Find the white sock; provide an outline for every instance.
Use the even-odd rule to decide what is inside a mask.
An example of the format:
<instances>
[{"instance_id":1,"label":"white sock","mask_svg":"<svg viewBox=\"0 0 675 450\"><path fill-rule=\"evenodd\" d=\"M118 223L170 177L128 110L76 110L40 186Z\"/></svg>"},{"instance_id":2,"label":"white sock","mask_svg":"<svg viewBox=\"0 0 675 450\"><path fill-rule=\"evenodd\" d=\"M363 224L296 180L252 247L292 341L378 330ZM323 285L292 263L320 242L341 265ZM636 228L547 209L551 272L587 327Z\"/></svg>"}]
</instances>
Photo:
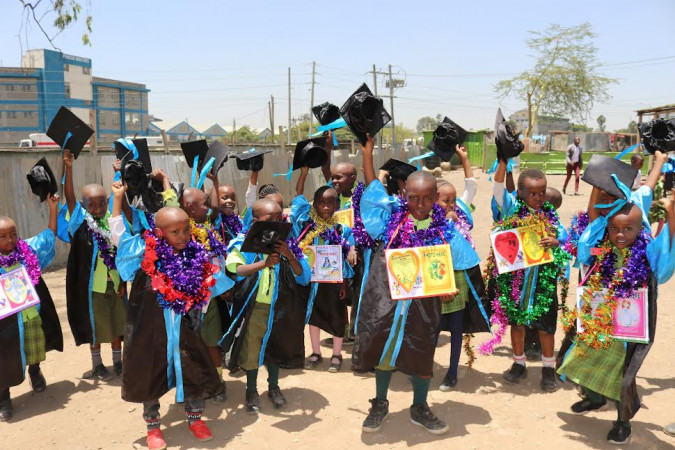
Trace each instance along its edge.
<instances>
[{"instance_id":1,"label":"white sock","mask_svg":"<svg viewBox=\"0 0 675 450\"><path fill-rule=\"evenodd\" d=\"M541 357L543 367L555 368L556 357L544 357L542 354L542 359Z\"/></svg>"},{"instance_id":2,"label":"white sock","mask_svg":"<svg viewBox=\"0 0 675 450\"><path fill-rule=\"evenodd\" d=\"M513 357L514 362L523 366L527 365L526 364L526 359L525 354L520 355L516 355L514 352Z\"/></svg>"}]
</instances>

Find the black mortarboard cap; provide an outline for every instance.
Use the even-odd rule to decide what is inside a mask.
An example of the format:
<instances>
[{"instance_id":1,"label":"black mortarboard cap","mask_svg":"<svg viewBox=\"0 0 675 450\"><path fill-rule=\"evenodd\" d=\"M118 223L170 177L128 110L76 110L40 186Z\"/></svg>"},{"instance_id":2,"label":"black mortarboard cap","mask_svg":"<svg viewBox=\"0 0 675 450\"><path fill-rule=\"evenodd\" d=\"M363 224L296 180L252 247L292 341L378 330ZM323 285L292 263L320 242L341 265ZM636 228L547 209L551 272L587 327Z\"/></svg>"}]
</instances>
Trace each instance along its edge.
<instances>
[{"instance_id":1,"label":"black mortarboard cap","mask_svg":"<svg viewBox=\"0 0 675 450\"><path fill-rule=\"evenodd\" d=\"M204 159L204 163L208 162L212 158L216 159L215 160L210 172L215 175L223 165L231 152L230 148L226 145L219 141L214 141L209 147Z\"/></svg>"},{"instance_id":2,"label":"black mortarboard cap","mask_svg":"<svg viewBox=\"0 0 675 450\"><path fill-rule=\"evenodd\" d=\"M431 141L427 147L442 159L445 161L449 161L456 152L456 145L461 144L464 140L467 134L465 130L457 124L447 117L445 117L435 130Z\"/></svg>"},{"instance_id":3,"label":"black mortarboard cap","mask_svg":"<svg viewBox=\"0 0 675 450\"><path fill-rule=\"evenodd\" d=\"M593 154L583 173L582 180L602 190L615 197L625 199L625 197L614 181L611 177L612 174L616 174L617 178L630 189L639 171L630 165L619 160L611 157Z\"/></svg>"},{"instance_id":4,"label":"black mortarboard cap","mask_svg":"<svg viewBox=\"0 0 675 450\"><path fill-rule=\"evenodd\" d=\"M352 94L340 109L341 115L354 135L362 145L366 145L368 133L373 138L391 119L391 117L384 108L382 99L375 97L371 92L365 82Z\"/></svg>"},{"instance_id":5,"label":"black mortarboard cap","mask_svg":"<svg viewBox=\"0 0 675 450\"><path fill-rule=\"evenodd\" d=\"M523 151L524 147L523 143L514 134L504 117L500 109L499 108L496 117L494 130L495 136L495 141L497 148L498 157L504 161L517 156Z\"/></svg>"},{"instance_id":6,"label":"black mortarboard cap","mask_svg":"<svg viewBox=\"0 0 675 450\"><path fill-rule=\"evenodd\" d=\"M150 177L142 163L140 161L133 159L126 158L122 160L120 173L121 171L122 182L127 184L127 190L126 194L130 204L133 200L133 199L147 191L147 190L150 185Z\"/></svg>"},{"instance_id":7,"label":"black mortarboard cap","mask_svg":"<svg viewBox=\"0 0 675 450\"><path fill-rule=\"evenodd\" d=\"M340 109L336 105L326 102L325 103L315 106L312 109L313 114L321 125L326 125L331 123L340 118Z\"/></svg>"},{"instance_id":8,"label":"black mortarboard cap","mask_svg":"<svg viewBox=\"0 0 675 450\"><path fill-rule=\"evenodd\" d=\"M52 170L44 157L43 156L31 169L27 175L27 179L30 185L32 193L39 197L41 202L44 202L50 194L54 195L58 192L57 181Z\"/></svg>"},{"instance_id":9,"label":"black mortarboard cap","mask_svg":"<svg viewBox=\"0 0 675 450\"><path fill-rule=\"evenodd\" d=\"M237 166L238 170L243 170L258 171L262 170L264 161L263 156L264 154L269 153L273 151L272 149L260 149L252 148L247 151L235 154Z\"/></svg>"},{"instance_id":10,"label":"black mortarboard cap","mask_svg":"<svg viewBox=\"0 0 675 450\"><path fill-rule=\"evenodd\" d=\"M206 140L198 140L196 141L185 142L181 143L181 148L184 155L187 163L190 168L194 168L193 167L195 156L199 156L197 167L201 167L204 163L205 157L209 149L208 144Z\"/></svg>"},{"instance_id":11,"label":"black mortarboard cap","mask_svg":"<svg viewBox=\"0 0 675 450\"><path fill-rule=\"evenodd\" d=\"M386 170L389 174L390 178L403 181L407 180L408 176L418 170L415 166L400 160L393 158L391 158L383 164L380 168L380 170Z\"/></svg>"},{"instance_id":12,"label":"black mortarboard cap","mask_svg":"<svg viewBox=\"0 0 675 450\"><path fill-rule=\"evenodd\" d=\"M58 145L64 150L68 148L76 160L82 149L94 132L89 126L66 107L62 106L57 113L50 124L46 134ZM71 136L66 142L66 137L70 131Z\"/></svg>"},{"instance_id":13,"label":"black mortarboard cap","mask_svg":"<svg viewBox=\"0 0 675 450\"><path fill-rule=\"evenodd\" d=\"M142 165L147 173L152 173L152 166L148 146L146 139L131 139L138 153L138 157L137 159ZM115 141L114 146L117 159L121 160L122 164L133 159L133 152L127 148L124 144L118 141Z\"/></svg>"},{"instance_id":14,"label":"black mortarboard cap","mask_svg":"<svg viewBox=\"0 0 675 450\"><path fill-rule=\"evenodd\" d=\"M319 137L298 142L295 149L292 167L294 171L303 167L315 168L323 166L327 160L327 155L325 149L326 141L326 137Z\"/></svg>"},{"instance_id":15,"label":"black mortarboard cap","mask_svg":"<svg viewBox=\"0 0 675 450\"><path fill-rule=\"evenodd\" d=\"M277 241L287 239L292 227L292 223L281 221L255 221L252 225L246 235L243 243L241 247L242 252L260 253L269 254L274 253L274 246Z\"/></svg>"},{"instance_id":16,"label":"black mortarboard cap","mask_svg":"<svg viewBox=\"0 0 675 450\"><path fill-rule=\"evenodd\" d=\"M639 123L638 127L642 143L646 153L653 154L658 150L666 152L675 150L675 119L668 120L661 118L647 122Z\"/></svg>"}]
</instances>

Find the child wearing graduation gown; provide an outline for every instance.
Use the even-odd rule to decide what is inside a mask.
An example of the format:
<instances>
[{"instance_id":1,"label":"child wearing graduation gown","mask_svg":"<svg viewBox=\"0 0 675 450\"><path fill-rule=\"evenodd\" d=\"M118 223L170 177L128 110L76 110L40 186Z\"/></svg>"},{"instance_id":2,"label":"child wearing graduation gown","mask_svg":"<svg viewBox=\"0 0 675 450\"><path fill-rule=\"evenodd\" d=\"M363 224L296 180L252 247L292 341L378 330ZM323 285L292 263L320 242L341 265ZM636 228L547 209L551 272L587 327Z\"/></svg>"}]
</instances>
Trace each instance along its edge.
<instances>
[{"instance_id":1,"label":"child wearing graduation gown","mask_svg":"<svg viewBox=\"0 0 675 450\"><path fill-rule=\"evenodd\" d=\"M485 295L485 287L479 264L480 258L476 252L471 233L473 226L473 218L470 206L477 191L477 185L465 148L457 145L456 152L463 166L465 177L465 190L461 197L457 199L457 191L450 182L438 182L438 202L457 231L452 242L450 242L455 280L458 292L454 295L441 298L441 310L442 314L440 330L451 332L450 365L440 387L440 391L448 391L456 386L459 361L462 347L463 333L490 332L491 306Z\"/></svg>"},{"instance_id":2,"label":"child wearing graduation gown","mask_svg":"<svg viewBox=\"0 0 675 450\"><path fill-rule=\"evenodd\" d=\"M166 444L160 430L159 399L172 388L176 388L176 402L184 402L189 428L198 441L211 440L212 434L201 418L206 399L219 394L224 387L200 333L202 309L209 301L218 268L211 263L210 254L204 246L192 238L188 215L177 207L164 207L157 212L153 228L135 236L125 230L121 235L113 233L113 239L120 239L116 261L121 278L132 283L130 293L125 335L124 370L122 380L122 397L125 401L143 403L143 415L148 431L147 440L149 448L165 448ZM114 201L111 227L115 230L125 229L113 224L121 220L120 211L125 189L119 182L113 185Z\"/></svg>"},{"instance_id":3,"label":"child wearing graduation gown","mask_svg":"<svg viewBox=\"0 0 675 450\"><path fill-rule=\"evenodd\" d=\"M242 252L241 248L246 234L241 234L229 245L227 263L227 270L237 276L232 298L233 308L232 312L233 322L221 341L221 348L226 352L230 352L229 366L231 370L241 367L246 373L247 383L245 400L247 413L257 414L260 409L257 381L258 370L264 363L268 371L268 396L276 409L281 408L287 403L278 385L279 367L302 368L304 357L304 329L307 304L306 289L298 289L308 285L311 277L309 265L296 246L291 250L286 242L278 241L274 253L265 254ZM282 221L282 211L277 203L269 199L262 199L255 202L250 209L252 221Z\"/></svg>"},{"instance_id":4,"label":"child wearing graduation gown","mask_svg":"<svg viewBox=\"0 0 675 450\"><path fill-rule=\"evenodd\" d=\"M607 436L608 442L614 444L627 444L631 436L630 421L641 407L636 385L636 376L654 341L657 315L658 284L664 283L670 279L675 269L675 249L671 243L675 229L675 195L663 200L667 216L668 224L656 239L651 238L641 224L642 210L636 205L627 203L609 218L601 217L591 222L580 238L578 244L578 257L580 262L590 268L585 278L586 292L581 296L582 307L579 313L583 332L568 333L559 357L558 373L565 379L569 379L583 388L584 398L571 406L572 413L583 414L602 408L609 398L617 403L618 416ZM611 337L615 325L612 318L616 308L622 308L624 301L620 301L639 288L647 288L648 309L645 313L648 321L648 342L643 343L624 341ZM598 289L608 289L606 298L614 300L614 304L609 303L609 308L597 308L594 312L591 303L593 293ZM568 325L573 324L577 315L575 311L569 321ZM589 210L590 217L597 216L597 212ZM619 321L620 312L616 316Z\"/></svg>"},{"instance_id":5,"label":"child wearing graduation gown","mask_svg":"<svg viewBox=\"0 0 675 450\"><path fill-rule=\"evenodd\" d=\"M64 194L67 202L61 217L67 217L67 227L70 246L66 275L66 292L68 316L71 329L76 345L89 344L92 360L92 372L84 376L108 381L112 376L101 360L101 343L111 343L114 374L121 377L122 369L122 337L124 333L126 312L126 285L120 278L115 265L116 246L111 242L109 223L108 198L103 186L95 184L86 185L82 189L82 204L76 200L73 184L73 172L74 158L70 151L66 150L63 155L65 170Z\"/></svg>"},{"instance_id":6,"label":"child wearing graduation gown","mask_svg":"<svg viewBox=\"0 0 675 450\"><path fill-rule=\"evenodd\" d=\"M27 366L33 392L43 392L46 387L46 381L40 369L40 362L44 361L46 351L54 350L63 351L63 339L59 319L49 291L41 276L42 270L50 264L55 254L54 248L59 200L57 195L47 197L50 211L49 227L39 235L24 241L18 237L15 223L8 217L0 217L0 275L24 266L40 300L40 304L25 309L0 320L0 421L7 421L12 417L13 411L10 395L10 387L20 385L24 380Z\"/></svg>"},{"instance_id":7,"label":"child wearing graduation gown","mask_svg":"<svg viewBox=\"0 0 675 450\"><path fill-rule=\"evenodd\" d=\"M290 215L293 226L293 235L301 249L314 245L332 245L341 246L343 283L325 283L311 282L306 321L309 325L312 353L305 362L305 369L314 369L323 361L320 352L320 329L332 335L333 353L328 371L334 373L340 370L342 363L342 345L348 324L347 307L346 303L347 279L353 278L353 267L357 261L357 255L351 230L348 226L337 223L333 216L339 205L337 190L324 185L315 191L313 205L309 204L303 195L305 180L309 171L309 167L302 167L296 188L296 196L292 202Z\"/></svg>"},{"instance_id":8,"label":"child wearing graduation gown","mask_svg":"<svg viewBox=\"0 0 675 450\"><path fill-rule=\"evenodd\" d=\"M375 368L376 397L370 400L372 406L361 428L365 432L377 432L389 410L387 392L393 372L399 370L411 376L414 396L410 412L411 422L434 434L442 434L448 430L447 425L433 414L427 403L427 396L433 368L435 348L441 317L441 305L438 297L396 301L392 301L389 286L384 254L385 248L399 248L445 244L451 241L456 231L446 219L441 207L435 204L437 197L436 178L428 172L418 171L409 176L406 185L406 198L391 197L376 177L373 162L374 139L369 136L362 149L364 169L367 186L362 198L360 211L366 231L378 244L373 251L359 310L358 326L353 353L353 362L357 370Z\"/></svg>"}]
</instances>

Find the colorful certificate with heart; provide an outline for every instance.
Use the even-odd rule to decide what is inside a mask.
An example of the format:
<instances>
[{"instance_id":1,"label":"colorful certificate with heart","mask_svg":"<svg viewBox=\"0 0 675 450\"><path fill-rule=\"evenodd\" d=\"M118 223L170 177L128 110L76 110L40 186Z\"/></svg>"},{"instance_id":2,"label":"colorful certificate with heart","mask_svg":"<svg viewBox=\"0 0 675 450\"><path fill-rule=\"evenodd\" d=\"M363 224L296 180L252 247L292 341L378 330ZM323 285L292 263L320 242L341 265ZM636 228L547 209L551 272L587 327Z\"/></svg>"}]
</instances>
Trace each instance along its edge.
<instances>
[{"instance_id":1,"label":"colorful certificate with heart","mask_svg":"<svg viewBox=\"0 0 675 450\"><path fill-rule=\"evenodd\" d=\"M0 319L7 317L32 306L39 304L40 300L27 272L24 267L20 267L4 274L0 275Z\"/></svg>"},{"instance_id":2,"label":"colorful certificate with heart","mask_svg":"<svg viewBox=\"0 0 675 450\"><path fill-rule=\"evenodd\" d=\"M553 256L551 251L540 246L539 241L545 237L545 230L543 224L539 224L523 227L500 231L496 231L491 234L491 240L497 267L500 274L522 269L533 266L548 263L553 261Z\"/></svg>"},{"instance_id":3,"label":"colorful certificate with heart","mask_svg":"<svg viewBox=\"0 0 675 450\"><path fill-rule=\"evenodd\" d=\"M630 342L645 343L649 343L648 297L646 288L642 288L634 291L626 298L616 298L617 303L613 315L614 332L612 334L613 338ZM594 313L600 303L604 303L604 297L606 293L606 289L595 291L591 301L591 310ZM581 310L582 298L583 294L586 287L577 287L577 310ZM577 317L577 329L583 333L583 327L580 319Z\"/></svg>"},{"instance_id":4,"label":"colorful certificate with heart","mask_svg":"<svg viewBox=\"0 0 675 450\"><path fill-rule=\"evenodd\" d=\"M390 293L393 300L402 300L415 298L432 297L451 294L457 292L454 275L450 246L446 244L434 246L385 250L385 256Z\"/></svg>"},{"instance_id":5,"label":"colorful certificate with heart","mask_svg":"<svg viewBox=\"0 0 675 450\"><path fill-rule=\"evenodd\" d=\"M308 246L303 249L303 253L307 259L311 269L311 282L326 283L343 283L342 264L342 250L341 246L335 245L318 245L316 246Z\"/></svg>"},{"instance_id":6,"label":"colorful certificate with heart","mask_svg":"<svg viewBox=\"0 0 675 450\"><path fill-rule=\"evenodd\" d=\"M337 223L353 228L354 226L354 212L352 208L341 210L334 213L333 217Z\"/></svg>"}]
</instances>

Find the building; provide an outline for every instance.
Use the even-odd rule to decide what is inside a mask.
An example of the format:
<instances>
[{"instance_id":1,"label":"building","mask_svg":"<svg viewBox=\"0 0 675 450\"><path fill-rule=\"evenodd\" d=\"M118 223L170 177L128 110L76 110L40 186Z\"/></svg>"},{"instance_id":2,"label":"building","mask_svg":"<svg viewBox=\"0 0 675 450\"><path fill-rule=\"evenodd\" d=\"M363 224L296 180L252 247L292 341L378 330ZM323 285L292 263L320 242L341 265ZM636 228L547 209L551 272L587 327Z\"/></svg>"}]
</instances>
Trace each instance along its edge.
<instances>
[{"instance_id":1,"label":"building","mask_svg":"<svg viewBox=\"0 0 675 450\"><path fill-rule=\"evenodd\" d=\"M27 51L22 58L21 67L0 67L0 143L14 145L32 133L45 133L53 117L61 106L66 106L85 122L90 124L97 132L97 141L110 142L124 136L147 134L149 125L148 114L148 89L142 84L96 77L92 75L92 60L51 50L38 49Z\"/></svg>"},{"instance_id":2,"label":"building","mask_svg":"<svg viewBox=\"0 0 675 450\"><path fill-rule=\"evenodd\" d=\"M222 140L228 134L226 130L220 125L216 123L211 126L202 132L202 134L206 139L215 140Z\"/></svg>"},{"instance_id":3,"label":"building","mask_svg":"<svg viewBox=\"0 0 675 450\"><path fill-rule=\"evenodd\" d=\"M570 120L566 118L560 118L548 116L538 116L537 120L530 135L546 135L553 131L565 131L569 130L570 124ZM516 131L521 132L525 131L529 123L528 118L527 110L523 109L516 112L509 116L509 119L516 123Z\"/></svg>"},{"instance_id":4,"label":"building","mask_svg":"<svg viewBox=\"0 0 675 450\"><path fill-rule=\"evenodd\" d=\"M642 123L644 121L661 118L666 119L670 119L675 118L675 104L670 104L662 106L638 110L636 112L638 116L638 123Z\"/></svg>"}]
</instances>

